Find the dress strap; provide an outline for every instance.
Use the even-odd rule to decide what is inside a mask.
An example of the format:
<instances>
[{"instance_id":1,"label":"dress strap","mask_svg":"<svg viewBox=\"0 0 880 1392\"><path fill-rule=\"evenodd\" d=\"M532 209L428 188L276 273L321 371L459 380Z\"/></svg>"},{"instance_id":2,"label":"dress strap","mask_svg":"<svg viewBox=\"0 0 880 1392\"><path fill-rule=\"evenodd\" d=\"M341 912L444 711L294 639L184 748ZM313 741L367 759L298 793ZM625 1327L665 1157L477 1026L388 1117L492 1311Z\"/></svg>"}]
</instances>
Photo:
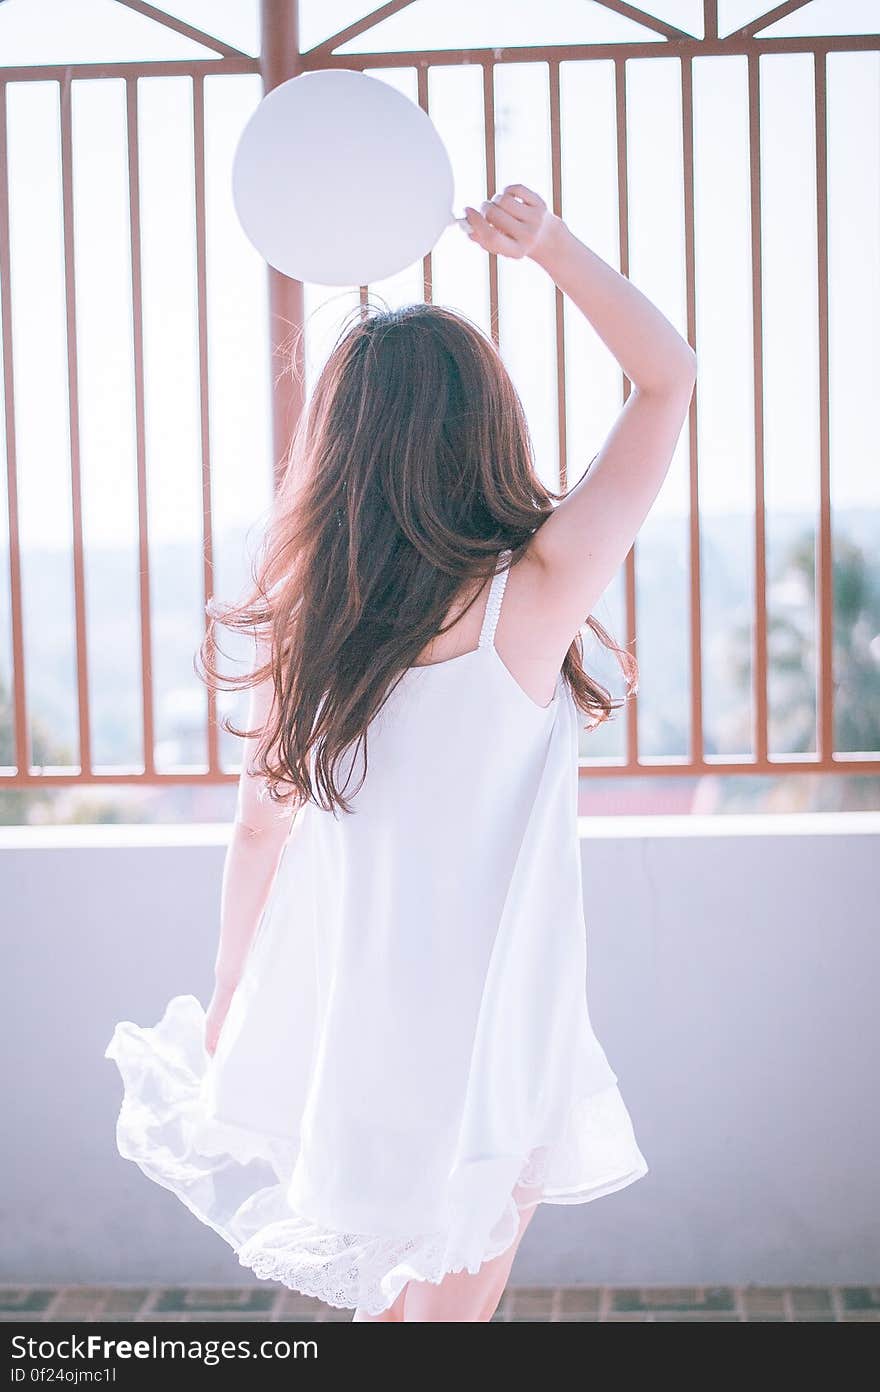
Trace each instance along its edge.
<instances>
[{"instance_id":1,"label":"dress strap","mask_svg":"<svg viewBox=\"0 0 880 1392\"><path fill-rule=\"evenodd\" d=\"M497 568L491 584L488 597L479 639L479 648L492 646L494 642L494 637L501 610L501 606L509 572L509 567L505 564L502 570ZM497 558L499 566L508 559L511 551L502 551Z\"/></svg>"}]
</instances>

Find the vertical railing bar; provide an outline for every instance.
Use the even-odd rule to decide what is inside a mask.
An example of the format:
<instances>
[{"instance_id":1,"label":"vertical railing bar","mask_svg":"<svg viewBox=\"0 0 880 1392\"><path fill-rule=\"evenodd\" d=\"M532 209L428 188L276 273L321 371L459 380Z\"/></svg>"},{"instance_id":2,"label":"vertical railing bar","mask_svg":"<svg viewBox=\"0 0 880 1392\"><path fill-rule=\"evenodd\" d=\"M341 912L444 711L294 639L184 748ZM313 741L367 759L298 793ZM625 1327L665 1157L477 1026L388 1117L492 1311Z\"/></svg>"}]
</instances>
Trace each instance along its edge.
<instances>
[{"instance_id":1,"label":"vertical railing bar","mask_svg":"<svg viewBox=\"0 0 880 1392\"><path fill-rule=\"evenodd\" d=\"M427 64L420 64L417 69L417 78L418 104L425 114L429 116L429 95L428 68ZM432 303L432 255L430 250L423 259L423 298L426 303Z\"/></svg>"},{"instance_id":2,"label":"vertical railing bar","mask_svg":"<svg viewBox=\"0 0 880 1392\"><path fill-rule=\"evenodd\" d=\"M626 59L622 55L614 58L615 77L617 144L618 225L620 273L628 278L629 272L628 201L628 177L626 79ZM636 544L635 540L624 562L625 641L633 654L637 655L637 630ZM632 694L627 701L625 711L626 749L626 763L629 768L638 767L638 711L636 694ZM623 403L627 402L630 392L630 381L623 373Z\"/></svg>"},{"instance_id":3,"label":"vertical railing bar","mask_svg":"<svg viewBox=\"0 0 880 1392\"><path fill-rule=\"evenodd\" d=\"M303 284L267 265L269 301L269 349L272 386L273 442L273 488L277 491L287 466L292 438L305 405L305 293ZM264 95L302 71L299 30L299 4L292 0L260 0L260 71ZM276 355L285 358L281 371L276 371Z\"/></svg>"},{"instance_id":4,"label":"vertical railing bar","mask_svg":"<svg viewBox=\"0 0 880 1392\"><path fill-rule=\"evenodd\" d=\"M567 488L567 398L565 336L565 313L563 292L556 286L555 292L556 358L559 490L564 493ZM562 217L561 101L560 88L560 63L552 60L548 65L552 196L553 212L557 217Z\"/></svg>"},{"instance_id":5,"label":"vertical railing bar","mask_svg":"<svg viewBox=\"0 0 880 1392\"><path fill-rule=\"evenodd\" d=\"M72 109L71 79L67 74L60 84L60 135L67 358L73 578L78 708L79 763L81 775L86 776L91 772L91 755L87 634L85 595L84 541L79 413L73 192Z\"/></svg>"},{"instance_id":6,"label":"vertical railing bar","mask_svg":"<svg viewBox=\"0 0 880 1392\"><path fill-rule=\"evenodd\" d=\"M704 38L709 39L718 39L718 7L717 0L704 0Z\"/></svg>"},{"instance_id":7,"label":"vertical railing bar","mask_svg":"<svg viewBox=\"0 0 880 1392\"><path fill-rule=\"evenodd\" d=\"M214 590L214 573L211 437L210 432L209 369L207 302L206 192L205 144L204 76L198 75L192 78L193 124L193 156L195 224L198 338L202 523L202 563L203 599L206 612ZM207 691L207 750L209 772L215 772L219 766L219 731L217 723L216 689L209 685ZM210 621L204 612L206 633L210 632Z\"/></svg>"},{"instance_id":8,"label":"vertical railing bar","mask_svg":"<svg viewBox=\"0 0 880 1392\"><path fill-rule=\"evenodd\" d=\"M361 285L359 289L360 316L362 320L367 317L369 298L369 285Z\"/></svg>"},{"instance_id":9,"label":"vertical railing bar","mask_svg":"<svg viewBox=\"0 0 880 1392\"><path fill-rule=\"evenodd\" d=\"M690 639L690 757L695 764L703 763L704 753L702 652L701 558L698 420L697 390L695 389L689 408L689 551L690 597L689 617ZM682 57L681 69L684 205L684 234L687 334L691 346L696 349L695 189L694 152L693 63L691 57Z\"/></svg>"},{"instance_id":10,"label":"vertical railing bar","mask_svg":"<svg viewBox=\"0 0 880 1392\"><path fill-rule=\"evenodd\" d=\"M486 63L483 68L484 139L487 195L487 199L492 197L496 191L496 152L494 74L494 64ZM490 328L492 337L497 346L500 340L498 315L499 311L499 285L498 260L496 255L489 253L488 262L490 317Z\"/></svg>"},{"instance_id":11,"label":"vertical railing bar","mask_svg":"<svg viewBox=\"0 0 880 1392\"><path fill-rule=\"evenodd\" d=\"M17 458L11 301L11 266L9 210L7 111L7 84L0 81L0 287L0 330L2 334L5 417L7 510L9 541L9 572L12 654L12 695L14 715L16 768L20 775L27 776L30 769L30 743L27 717L21 552L19 521Z\"/></svg>"},{"instance_id":12,"label":"vertical railing bar","mask_svg":"<svg viewBox=\"0 0 880 1392\"><path fill-rule=\"evenodd\" d=\"M768 759L768 653L764 419L763 338L762 182L759 54L752 51L748 56L750 183L750 207L752 292L754 459L754 595L755 613L753 659L753 709L755 762L765 767Z\"/></svg>"},{"instance_id":13,"label":"vertical railing bar","mask_svg":"<svg viewBox=\"0 0 880 1392\"><path fill-rule=\"evenodd\" d=\"M131 263L132 317L137 496L139 601L141 660L143 750L145 777L155 776L155 732L153 691L149 529L145 426L144 337L140 215L139 134L137 77L128 77L126 81L126 107Z\"/></svg>"},{"instance_id":14,"label":"vertical railing bar","mask_svg":"<svg viewBox=\"0 0 880 1392\"><path fill-rule=\"evenodd\" d=\"M827 71L825 54L818 51L814 55L817 204L818 339L819 395L819 523L816 553L816 591L818 638L817 748L820 761L830 765L834 755L834 667L833 663L834 597L830 462L828 204Z\"/></svg>"}]
</instances>

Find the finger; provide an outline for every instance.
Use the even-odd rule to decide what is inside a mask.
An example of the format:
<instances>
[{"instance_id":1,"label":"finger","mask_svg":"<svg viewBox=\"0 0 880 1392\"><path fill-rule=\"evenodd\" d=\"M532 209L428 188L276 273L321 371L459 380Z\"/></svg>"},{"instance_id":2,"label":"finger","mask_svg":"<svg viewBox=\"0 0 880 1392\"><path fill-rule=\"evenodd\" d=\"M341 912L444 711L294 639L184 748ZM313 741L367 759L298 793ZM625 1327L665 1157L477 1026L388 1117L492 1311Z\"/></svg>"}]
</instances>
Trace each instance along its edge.
<instances>
[{"instance_id":1,"label":"finger","mask_svg":"<svg viewBox=\"0 0 880 1392\"><path fill-rule=\"evenodd\" d=\"M494 254L518 255L520 250L516 241L498 229L492 226L476 209L466 208L466 214L471 231L470 235L485 249Z\"/></svg>"},{"instance_id":2,"label":"finger","mask_svg":"<svg viewBox=\"0 0 880 1392\"><path fill-rule=\"evenodd\" d=\"M494 202L482 204L482 211L485 218L496 229L508 235L511 239L515 239L517 235L522 229L523 223L514 217Z\"/></svg>"},{"instance_id":3,"label":"finger","mask_svg":"<svg viewBox=\"0 0 880 1392\"><path fill-rule=\"evenodd\" d=\"M512 184L505 187L504 194L511 194L530 207L537 208L543 206L544 200L536 193L525 185L519 184Z\"/></svg>"},{"instance_id":4,"label":"finger","mask_svg":"<svg viewBox=\"0 0 880 1392\"><path fill-rule=\"evenodd\" d=\"M470 234L471 239L491 254L515 257L521 255L518 243L483 220Z\"/></svg>"},{"instance_id":5,"label":"finger","mask_svg":"<svg viewBox=\"0 0 880 1392\"><path fill-rule=\"evenodd\" d=\"M522 201L507 193L496 193L489 206L497 206L523 225L527 225L534 220L535 215L533 210L528 208Z\"/></svg>"}]
</instances>

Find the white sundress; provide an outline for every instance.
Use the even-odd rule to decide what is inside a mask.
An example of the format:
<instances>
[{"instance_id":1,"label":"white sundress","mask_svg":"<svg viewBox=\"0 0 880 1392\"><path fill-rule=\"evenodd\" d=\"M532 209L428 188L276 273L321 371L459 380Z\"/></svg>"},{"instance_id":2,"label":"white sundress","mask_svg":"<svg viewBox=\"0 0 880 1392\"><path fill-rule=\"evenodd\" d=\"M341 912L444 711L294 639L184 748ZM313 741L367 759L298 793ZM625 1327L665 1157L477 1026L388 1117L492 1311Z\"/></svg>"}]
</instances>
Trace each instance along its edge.
<instances>
[{"instance_id":1,"label":"white sundress","mask_svg":"<svg viewBox=\"0 0 880 1392\"><path fill-rule=\"evenodd\" d=\"M439 1282L448 1272L476 1270L515 1240L523 1196L555 1204L584 1202L629 1185L648 1171L612 1070L590 1024L586 994L586 940L577 823L577 707L560 673L552 703L541 708L523 691L500 658L493 641L508 571L501 567L492 582L477 649L444 662L408 669L369 728L368 774L347 815L309 804L298 811L213 1060L204 1050L204 1010L193 995L176 996L154 1028L118 1023L106 1052L120 1068L125 1091L117 1127L117 1148L231 1244L242 1266L330 1304L377 1314L391 1305L409 1280Z\"/></svg>"}]
</instances>

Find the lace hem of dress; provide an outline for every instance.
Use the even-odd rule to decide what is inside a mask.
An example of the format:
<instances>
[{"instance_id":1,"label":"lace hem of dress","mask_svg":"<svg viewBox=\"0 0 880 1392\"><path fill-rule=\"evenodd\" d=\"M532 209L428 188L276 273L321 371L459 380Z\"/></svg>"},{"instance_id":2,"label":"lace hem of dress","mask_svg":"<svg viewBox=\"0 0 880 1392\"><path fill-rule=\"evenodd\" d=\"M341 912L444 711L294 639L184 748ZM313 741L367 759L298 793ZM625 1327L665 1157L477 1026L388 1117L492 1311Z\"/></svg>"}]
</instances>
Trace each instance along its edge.
<instances>
[{"instance_id":1,"label":"lace hem of dress","mask_svg":"<svg viewBox=\"0 0 880 1392\"><path fill-rule=\"evenodd\" d=\"M158 1025L145 1029L126 1022L117 1025L105 1055L119 1066L125 1090L116 1130L119 1153L138 1164L146 1175L176 1194L192 1213L222 1236L237 1253L239 1262L261 1279L270 1279L338 1308L359 1308L373 1316L388 1308L411 1279L439 1283L445 1275L462 1270L474 1271L510 1246L518 1232L520 1208L542 1201L553 1203L583 1202L633 1182L647 1171L616 1086L580 1102L566 1136L558 1144L537 1146L524 1156L516 1186L501 1202L478 1253L465 1256L448 1233L426 1233L403 1238L334 1231L295 1211L286 1196L299 1145L291 1138L265 1135L208 1114L204 1087L209 1060L203 1045L205 1012L193 996L174 997Z\"/></svg>"}]
</instances>

